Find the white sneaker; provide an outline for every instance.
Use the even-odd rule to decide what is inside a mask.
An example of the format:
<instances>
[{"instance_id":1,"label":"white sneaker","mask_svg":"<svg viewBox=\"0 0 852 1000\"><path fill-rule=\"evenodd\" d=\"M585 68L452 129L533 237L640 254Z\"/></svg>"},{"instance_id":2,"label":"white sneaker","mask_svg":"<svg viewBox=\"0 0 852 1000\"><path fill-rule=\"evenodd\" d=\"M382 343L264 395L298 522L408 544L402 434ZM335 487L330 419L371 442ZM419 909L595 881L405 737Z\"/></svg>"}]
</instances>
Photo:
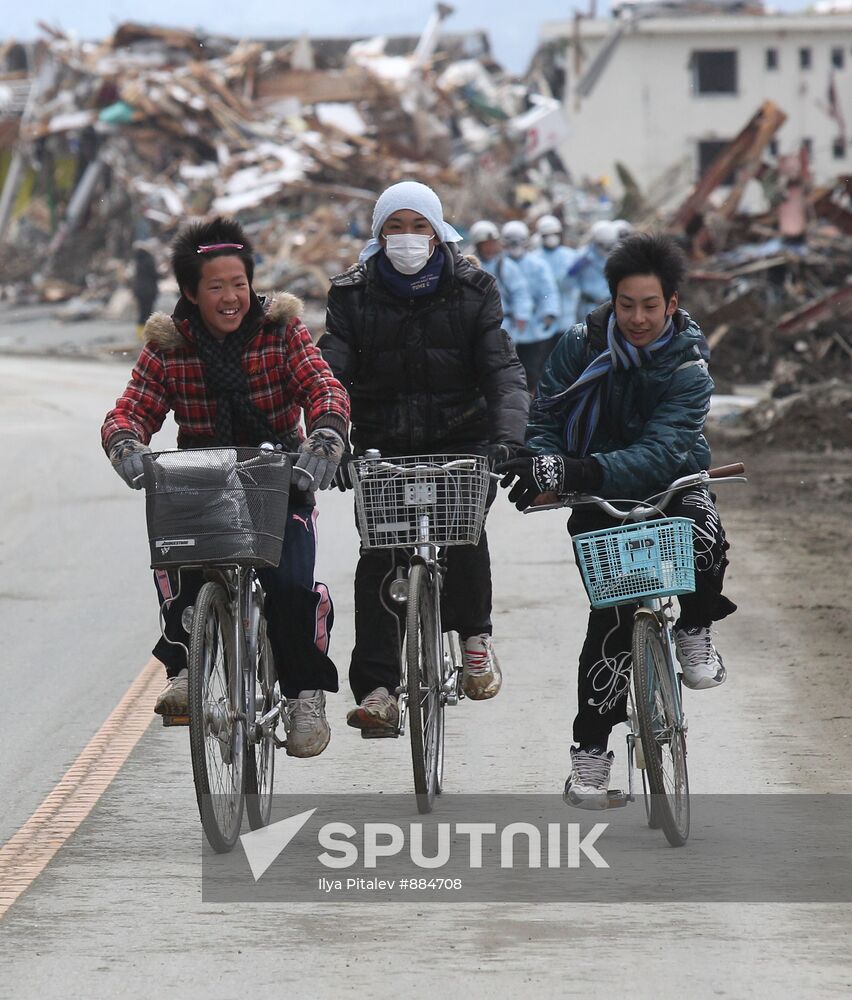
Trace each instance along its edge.
<instances>
[{"instance_id":1,"label":"white sneaker","mask_svg":"<svg viewBox=\"0 0 852 1000\"><path fill-rule=\"evenodd\" d=\"M188 714L188 671L185 667L176 675L168 678L166 687L160 693L157 698L154 709L155 713L162 716L182 716Z\"/></svg>"},{"instance_id":2,"label":"white sneaker","mask_svg":"<svg viewBox=\"0 0 852 1000\"><path fill-rule=\"evenodd\" d=\"M363 698L360 704L347 713L347 725L360 730L364 738L396 737L399 718L398 700L384 687L378 687Z\"/></svg>"},{"instance_id":3,"label":"white sneaker","mask_svg":"<svg viewBox=\"0 0 852 1000\"><path fill-rule=\"evenodd\" d=\"M590 748L586 750L570 747L571 772L566 782L563 797L566 804L585 809L602 809L607 807L607 796L614 753L600 748Z\"/></svg>"},{"instance_id":4,"label":"white sneaker","mask_svg":"<svg viewBox=\"0 0 852 1000\"><path fill-rule=\"evenodd\" d=\"M461 653L463 666L462 689L467 697L473 700L487 700L497 695L502 685L502 675L498 660L493 648L491 635L479 634L467 638L462 641Z\"/></svg>"},{"instance_id":5,"label":"white sneaker","mask_svg":"<svg viewBox=\"0 0 852 1000\"><path fill-rule=\"evenodd\" d=\"M325 692L321 690L305 690L300 692L298 698L287 700L284 724L287 731L286 747L288 756L306 758L318 755L326 748L330 740L330 728L325 715Z\"/></svg>"},{"instance_id":6,"label":"white sneaker","mask_svg":"<svg viewBox=\"0 0 852 1000\"><path fill-rule=\"evenodd\" d=\"M683 682L689 689L704 689L720 686L726 679L726 669L712 642L710 627L698 627L696 628L676 629L674 633L677 657L682 669Z\"/></svg>"}]
</instances>

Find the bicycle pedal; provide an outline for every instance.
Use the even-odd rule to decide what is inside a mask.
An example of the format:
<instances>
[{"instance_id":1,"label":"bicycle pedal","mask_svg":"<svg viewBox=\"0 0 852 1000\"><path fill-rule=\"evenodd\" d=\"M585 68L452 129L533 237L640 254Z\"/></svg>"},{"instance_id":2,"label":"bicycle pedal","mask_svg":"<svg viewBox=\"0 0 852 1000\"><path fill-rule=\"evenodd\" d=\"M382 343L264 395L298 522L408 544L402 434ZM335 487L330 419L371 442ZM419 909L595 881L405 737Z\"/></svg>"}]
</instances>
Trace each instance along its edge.
<instances>
[{"instance_id":1,"label":"bicycle pedal","mask_svg":"<svg viewBox=\"0 0 852 1000\"><path fill-rule=\"evenodd\" d=\"M162 724L164 727L183 726L189 726L189 715L162 715Z\"/></svg>"},{"instance_id":2,"label":"bicycle pedal","mask_svg":"<svg viewBox=\"0 0 852 1000\"><path fill-rule=\"evenodd\" d=\"M376 728L370 729L361 729L361 738L373 740L376 739L395 739L399 737L399 733L396 729L392 730L387 730Z\"/></svg>"},{"instance_id":3,"label":"bicycle pedal","mask_svg":"<svg viewBox=\"0 0 852 1000\"><path fill-rule=\"evenodd\" d=\"M606 808L617 808L625 806L629 803L630 799L628 793L620 790L608 790Z\"/></svg>"}]
</instances>

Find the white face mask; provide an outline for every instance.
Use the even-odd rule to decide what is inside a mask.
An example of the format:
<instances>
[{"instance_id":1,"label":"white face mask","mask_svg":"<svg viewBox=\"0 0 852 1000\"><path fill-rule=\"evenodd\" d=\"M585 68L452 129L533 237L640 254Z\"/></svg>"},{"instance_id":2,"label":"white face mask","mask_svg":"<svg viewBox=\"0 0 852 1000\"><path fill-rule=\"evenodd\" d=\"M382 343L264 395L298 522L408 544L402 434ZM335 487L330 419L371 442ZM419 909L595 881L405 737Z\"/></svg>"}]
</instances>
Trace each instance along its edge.
<instances>
[{"instance_id":1,"label":"white face mask","mask_svg":"<svg viewBox=\"0 0 852 1000\"><path fill-rule=\"evenodd\" d=\"M431 237L419 234L391 234L386 237L385 252L393 267L399 272L406 275L413 275L420 271L428 261L432 254Z\"/></svg>"},{"instance_id":2,"label":"white face mask","mask_svg":"<svg viewBox=\"0 0 852 1000\"><path fill-rule=\"evenodd\" d=\"M557 248L561 243L561 237L557 234L549 234L542 237L542 244L547 248Z\"/></svg>"}]
</instances>

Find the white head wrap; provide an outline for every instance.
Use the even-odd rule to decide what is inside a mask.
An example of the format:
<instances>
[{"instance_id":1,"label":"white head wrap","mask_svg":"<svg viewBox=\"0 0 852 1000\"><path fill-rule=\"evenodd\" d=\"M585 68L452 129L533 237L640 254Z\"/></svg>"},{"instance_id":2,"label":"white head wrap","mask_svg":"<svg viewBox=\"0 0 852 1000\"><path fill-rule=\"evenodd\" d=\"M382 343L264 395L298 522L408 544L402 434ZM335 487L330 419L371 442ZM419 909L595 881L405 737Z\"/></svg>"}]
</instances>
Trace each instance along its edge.
<instances>
[{"instance_id":1,"label":"white head wrap","mask_svg":"<svg viewBox=\"0 0 852 1000\"><path fill-rule=\"evenodd\" d=\"M389 217L395 212L401 210L410 210L418 213L428 220L440 242L459 242L462 238L454 228L444 221L441 202L436 192L426 185L415 181L404 181L387 188L379 197L374 208L372 223L372 238L360 253L359 260L363 262L378 253L382 246L379 238L382 228Z\"/></svg>"}]
</instances>

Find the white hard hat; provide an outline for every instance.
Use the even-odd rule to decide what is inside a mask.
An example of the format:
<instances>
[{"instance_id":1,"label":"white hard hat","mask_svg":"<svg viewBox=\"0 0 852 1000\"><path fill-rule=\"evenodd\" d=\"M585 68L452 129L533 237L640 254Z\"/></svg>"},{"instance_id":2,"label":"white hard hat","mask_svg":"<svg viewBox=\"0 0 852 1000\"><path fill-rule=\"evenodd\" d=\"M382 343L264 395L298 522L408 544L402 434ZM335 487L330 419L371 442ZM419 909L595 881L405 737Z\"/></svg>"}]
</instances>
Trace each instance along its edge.
<instances>
[{"instance_id":1,"label":"white hard hat","mask_svg":"<svg viewBox=\"0 0 852 1000\"><path fill-rule=\"evenodd\" d=\"M591 227L589 233L590 240L604 250L608 250L612 248L619 239L619 234L613 222L608 220L597 220Z\"/></svg>"},{"instance_id":2,"label":"white hard hat","mask_svg":"<svg viewBox=\"0 0 852 1000\"><path fill-rule=\"evenodd\" d=\"M549 214L541 217L536 224L536 230L541 236L550 235L558 235L562 233L563 228L562 224L556 216Z\"/></svg>"},{"instance_id":3,"label":"white hard hat","mask_svg":"<svg viewBox=\"0 0 852 1000\"><path fill-rule=\"evenodd\" d=\"M504 243L509 244L518 245L526 243L529 239L530 233L526 224L520 220L512 220L505 223L502 228L501 234Z\"/></svg>"},{"instance_id":4,"label":"white hard hat","mask_svg":"<svg viewBox=\"0 0 852 1000\"><path fill-rule=\"evenodd\" d=\"M498 240L500 235L498 228L493 222L486 220L479 220L472 225L469 231L469 238L472 243L476 245L492 240Z\"/></svg>"}]
</instances>

